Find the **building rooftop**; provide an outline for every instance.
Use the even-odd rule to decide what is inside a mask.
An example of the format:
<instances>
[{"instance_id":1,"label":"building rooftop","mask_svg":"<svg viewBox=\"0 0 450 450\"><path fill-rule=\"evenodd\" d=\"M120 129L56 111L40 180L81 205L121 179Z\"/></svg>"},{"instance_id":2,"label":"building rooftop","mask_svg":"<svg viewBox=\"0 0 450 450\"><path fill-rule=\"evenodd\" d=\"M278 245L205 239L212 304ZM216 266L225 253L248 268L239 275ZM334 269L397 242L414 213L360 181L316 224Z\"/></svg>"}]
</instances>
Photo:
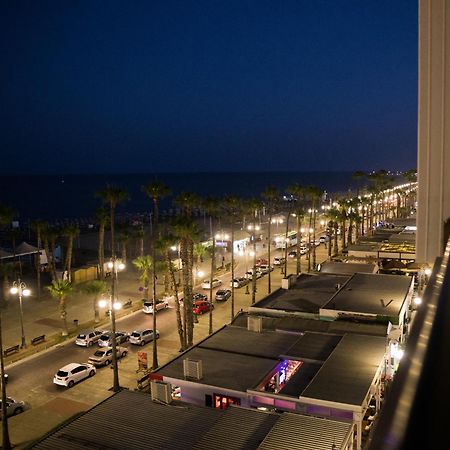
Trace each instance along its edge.
<instances>
[{"instance_id":1,"label":"building rooftop","mask_svg":"<svg viewBox=\"0 0 450 450\"><path fill-rule=\"evenodd\" d=\"M386 338L349 334L344 336L333 352L325 362L309 385L302 393L300 399L304 398L315 399L358 406L362 404L368 392L378 368L382 362L385 354Z\"/></svg>"},{"instance_id":2,"label":"building rooftop","mask_svg":"<svg viewBox=\"0 0 450 450\"><path fill-rule=\"evenodd\" d=\"M290 289L279 289L251 306L251 309L271 309L280 311L309 313L312 314L319 314L319 310L332 296L336 291L336 285L345 283L349 278L349 276L337 275L323 275L301 274Z\"/></svg>"},{"instance_id":3,"label":"building rooftop","mask_svg":"<svg viewBox=\"0 0 450 450\"><path fill-rule=\"evenodd\" d=\"M149 394L123 390L95 406L87 412L61 427L30 448L42 450L82 450L91 449L114 450L124 449L131 450L220 450L293 449L313 450L330 449L333 443L341 449L348 438L351 424L343 422L298 414L265 412L231 406L225 410L196 406L178 402L169 405L153 402ZM111 411L120 411L120 414L111 414Z\"/></svg>"},{"instance_id":4,"label":"building rooftop","mask_svg":"<svg viewBox=\"0 0 450 450\"><path fill-rule=\"evenodd\" d=\"M328 303L323 306L322 310L333 310L380 315L385 316L398 316L402 306L409 292L412 281L411 277L397 275L375 274L368 274L356 273L350 279L330 300Z\"/></svg>"},{"instance_id":5,"label":"building rooftop","mask_svg":"<svg viewBox=\"0 0 450 450\"><path fill-rule=\"evenodd\" d=\"M352 275L357 272L362 273L376 273L378 270L378 265L373 263L372 264L360 263L354 263L356 262L348 263L331 261L327 261L322 263L320 267L320 273L323 274L346 275Z\"/></svg>"}]
</instances>

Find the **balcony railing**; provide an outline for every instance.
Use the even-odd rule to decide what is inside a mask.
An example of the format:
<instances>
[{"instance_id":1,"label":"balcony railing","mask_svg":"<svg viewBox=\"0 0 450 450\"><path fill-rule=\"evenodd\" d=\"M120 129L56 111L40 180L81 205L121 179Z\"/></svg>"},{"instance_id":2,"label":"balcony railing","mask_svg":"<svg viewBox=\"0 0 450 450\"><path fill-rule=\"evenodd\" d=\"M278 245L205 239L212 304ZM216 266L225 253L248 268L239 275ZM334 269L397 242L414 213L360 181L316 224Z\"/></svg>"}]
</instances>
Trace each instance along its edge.
<instances>
[{"instance_id":1,"label":"balcony railing","mask_svg":"<svg viewBox=\"0 0 450 450\"><path fill-rule=\"evenodd\" d=\"M404 356L399 366L398 370L367 447L370 450L386 450L433 449L450 448L450 277L449 259L450 247L450 239L443 257L437 259L423 296L423 302L417 312L405 350Z\"/></svg>"}]
</instances>

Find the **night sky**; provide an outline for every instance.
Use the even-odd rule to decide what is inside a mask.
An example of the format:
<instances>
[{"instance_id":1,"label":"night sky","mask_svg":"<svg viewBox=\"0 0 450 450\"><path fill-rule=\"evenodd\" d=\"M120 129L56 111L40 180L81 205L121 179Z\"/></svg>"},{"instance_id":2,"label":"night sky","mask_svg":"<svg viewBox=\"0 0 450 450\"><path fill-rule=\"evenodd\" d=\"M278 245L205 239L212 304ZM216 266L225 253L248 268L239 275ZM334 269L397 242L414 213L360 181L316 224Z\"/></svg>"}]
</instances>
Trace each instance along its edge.
<instances>
[{"instance_id":1,"label":"night sky","mask_svg":"<svg viewBox=\"0 0 450 450\"><path fill-rule=\"evenodd\" d=\"M235 0L29 1L13 0L2 3L1 23L2 55L0 119L1 149L1 173L105 173L211 171L279 171L405 169L416 167L417 101L417 0Z\"/></svg>"}]
</instances>

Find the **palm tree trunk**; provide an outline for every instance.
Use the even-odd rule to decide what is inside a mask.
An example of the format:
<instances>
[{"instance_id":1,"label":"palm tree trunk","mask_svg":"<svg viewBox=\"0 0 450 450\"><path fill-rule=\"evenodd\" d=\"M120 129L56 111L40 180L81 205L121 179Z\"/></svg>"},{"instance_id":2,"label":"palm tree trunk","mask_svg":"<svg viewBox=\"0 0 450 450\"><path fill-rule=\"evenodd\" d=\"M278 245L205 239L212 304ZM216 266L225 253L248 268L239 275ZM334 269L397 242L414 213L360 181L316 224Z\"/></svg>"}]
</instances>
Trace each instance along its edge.
<instances>
[{"instance_id":1,"label":"palm tree trunk","mask_svg":"<svg viewBox=\"0 0 450 450\"><path fill-rule=\"evenodd\" d=\"M99 227L98 248L99 271L99 280L103 280L105 276L104 271L104 264L105 260L104 253L105 228L105 223L101 223Z\"/></svg>"},{"instance_id":2,"label":"palm tree trunk","mask_svg":"<svg viewBox=\"0 0 450 450\"><path fill-rule=\"evenodd\" d=\"M234 304L235 300L234 295L235 291L234 282L235 273L234 268L234 218L232 218L231 227L231 281L232 279L231 286L231 314L230 321L232 321L234 317ZM270 247L269 249L269 256L270 254ZM270 286L270 280L269 282L269 288ZM269 273L269 278L270 276L270 271Z\"/></svg>"},{"instance_id":3,"label":"palm tree trunk","mask_svg":"<svg viewBox=\"0 0 450 450\"><path fill-rule=\"evenodd\" d=\"M2 316L0 310L0 365L1 387L1 400L2 398L1 407L2 429L2 449L6 450L10 450L12 447L10 442L8 425L7 408L7 398L5 378L4 360L3 353L2 328Z\"/></svg>"},{"instance_id":4,"label":"palm tree trunk","mask_svg":"<svg viewBox=\"0 0 450 450\"><path fill-rule=\"evenodd\" d=\"M39 226L37 229L37 240L38 252L36 256L36 265L37 285L37 298L40 299L41 293L41 234Z\"/></svg>"},{"instance_id":5,"label":"palm tree trunk","mask_svg":"<svg viewBox=\"0 0 450 450\"><path fill-rule=\"evenodd\" d=\"M56 266L56 259L55 255L56 251L56 243L55 239L51 239L51 243L50 241L52 255L51 260L50 267L53 281L56 281L57 279Z\"/></svg>"},{"instance_id":6,"label":"palm tree trunk","mask_svg":"<svg viewBox=\"0 0 450 450\"><path fill-rule=\"evenodd\" d=\"M67 318L67 313L66 309L65 298L63 297L61 298L60 299L60 316L62 320L63 324L63 327L62 336L66 336L68 335Z\"/></svg>"},{"instance_id":7,"label":"palm tree trunk","mask_svg":"<svg viewBox=\"0 0 450 450\"><path fill-rule=\"evenodd\" d=\"M72 262L73 242L73 238L71 235L68 240L68 244L66 258L64 266L64 271L67 271L67 278L70 282L71 280L71 266Z\"/></svg>"},{"instance_id":8,"label":"palm tree trunk","mask_svg":"<svg viewBox=\"0 0 450 450\"><path fill-rule=\"evenodd\" d=\"M212 334L213 330L213 288L212 283L214 278L215 268L215 237L212 218L210 216L210 231L212 239L211 265L210 281L209 300L210 304L209 313L209 334Z\"/></svg>"},{"instance_id":9,"label":"palm tree trunk","mask_svg":"<svg viewBox=\"0 0 450 450\"><path fill-rule=\"evenodd\" d=\"M98 299L98 298L95 294L93 302L94 314L94 321L95 323L99 323L100 319L99 318Z\"/></svg>"},{"instance_id":10,"label":"palm tree trunk","mask_svg":"<svg viewBox=\"0 0 450 450\"><path fill-rule=\"evenodd\" d=\"M171 259L170 255L170 251L166 251L166 261L169 268L170 278L171 276L171 281L174 287L175 303L176 315L177 327L180 343L180 351L184 351L185 348L184 329L182 322L180 303L179 299L178 288L175 277L175 273Z\"/></svg>"},{"instance_id":11,"label":"palm tree trunk","mask_svg":"<svg viewBox=\"0 0 450 450\"><path fill-rule=\"evenodd\" d=\"M268 220L268 263L269 267L268 278L268 294L272 293L271 292L271 269L270 271L271 263L271 227L272 215L273 214L269 213Z\"/></svg>"},{"instance_id":12,"label":"palm tree trunk","mask_svg":"<svg viewBox=\"0 0 450 450\"><path fill-rule=\"evenodd\" d=\"M256 226L255 219L253 219L253 227L252 225L253 233L252 235L253 239L253 263L252 284L252 303L253 305L256 301L257 284L256 281L257 280L256 275L256 239L255 230Z\"/></svg>"}]
</instances>

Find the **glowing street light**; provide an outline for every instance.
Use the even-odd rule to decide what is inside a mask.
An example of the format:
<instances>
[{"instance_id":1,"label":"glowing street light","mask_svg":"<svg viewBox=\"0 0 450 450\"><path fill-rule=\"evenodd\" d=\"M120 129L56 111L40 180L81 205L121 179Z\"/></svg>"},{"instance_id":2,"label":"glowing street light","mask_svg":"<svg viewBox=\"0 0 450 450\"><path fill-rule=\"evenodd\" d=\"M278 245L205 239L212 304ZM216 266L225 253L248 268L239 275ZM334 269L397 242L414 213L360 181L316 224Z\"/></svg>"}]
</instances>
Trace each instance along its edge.
<instances>
[{"instance_id":1,"label":"glowing street light","mask_svg":"<svg viewBox=\"0 0 450 450\"><path fill-rule=\"evenodd\" d=\"M26 288L26 284L19 279L13 282L13 286L10 290L10 293L14 295L18 295L19 299L20 311L21 335L22 333L21 340L21 348L26 348L26 343L24 330L23 319L22 297L27 297L31 295L31 291Z\"/></svg>"}]
</instances>

